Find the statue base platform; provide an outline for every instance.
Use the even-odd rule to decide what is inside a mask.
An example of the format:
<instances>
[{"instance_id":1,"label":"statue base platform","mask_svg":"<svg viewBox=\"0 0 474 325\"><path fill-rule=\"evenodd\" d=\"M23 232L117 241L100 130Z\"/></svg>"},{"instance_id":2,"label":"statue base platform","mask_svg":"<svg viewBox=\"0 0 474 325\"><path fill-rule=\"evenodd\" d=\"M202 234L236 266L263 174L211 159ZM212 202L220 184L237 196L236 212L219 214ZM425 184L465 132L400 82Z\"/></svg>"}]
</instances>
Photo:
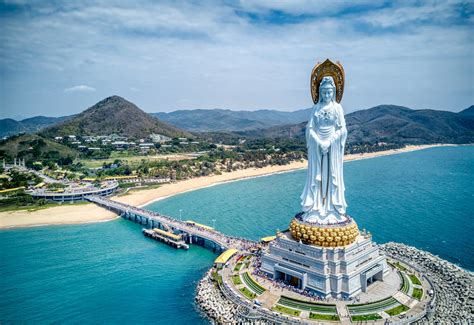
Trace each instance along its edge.
<instances>
[{"instance_id":1,"label":"statue base platform","mask_svg":"<svg viewBox=\"0 0 474 325\"><path fill-rule=\"evenodd\" d=\"M260 269L274 279L283 281L300 289L313 291L321 297L346 298L353 297L362 292L366 292L369 285L375 281L383 281L384 277L388 272L386 257L379 249L378 245L372 241L371 235L367 233L360 233L355 222L351 219L349 223L338 226L333 225L329 233L329 227L314 226L303 233L301 228L308 226L295 218L290 225L290 231L278 233L276 239L270 243L268 251L262 255L262 263ZM317 235L323 233L321 229L325 229L324 234L332 235ZM324 241L319 237L325 237Z\"/></svg>"},{"instance_id":2,"label":"statue base platform","mask_svg":"<svg viewBox=\"0 0 474 325\"><path fill-rule=\"evenodd\" d=\"M304 244L308 244L325 247L339 247L346 246L354 242L359 234L359 231L357 225L353 219L347 216L345 221L340 223L328 224L310 223L305 221L301 218L301 214L297 214L290 224L289 229L291 235L295 240L299 241L301 240Z\"/></svg>"}]
</instances>

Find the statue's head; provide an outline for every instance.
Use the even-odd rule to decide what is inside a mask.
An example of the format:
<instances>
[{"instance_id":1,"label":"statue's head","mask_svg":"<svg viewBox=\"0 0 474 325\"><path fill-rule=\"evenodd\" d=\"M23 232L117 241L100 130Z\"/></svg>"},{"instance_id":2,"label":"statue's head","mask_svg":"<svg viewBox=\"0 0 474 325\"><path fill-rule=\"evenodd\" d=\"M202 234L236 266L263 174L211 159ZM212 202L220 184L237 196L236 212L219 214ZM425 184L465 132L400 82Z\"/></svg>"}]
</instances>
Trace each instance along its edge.
<instances>
[{"instance_id":1,"label":"statue's head","mask_svg":"<svg viewBox=\"0 0 474 325\"><path fill-rule=\"evenodd\" d=\"M336 89L335 84L333 78L329 76L326 76L322 78L319 89L319 101L322 102L327 103L331 101L334 101L336 96Z\"/></svg>"}]
</instances>

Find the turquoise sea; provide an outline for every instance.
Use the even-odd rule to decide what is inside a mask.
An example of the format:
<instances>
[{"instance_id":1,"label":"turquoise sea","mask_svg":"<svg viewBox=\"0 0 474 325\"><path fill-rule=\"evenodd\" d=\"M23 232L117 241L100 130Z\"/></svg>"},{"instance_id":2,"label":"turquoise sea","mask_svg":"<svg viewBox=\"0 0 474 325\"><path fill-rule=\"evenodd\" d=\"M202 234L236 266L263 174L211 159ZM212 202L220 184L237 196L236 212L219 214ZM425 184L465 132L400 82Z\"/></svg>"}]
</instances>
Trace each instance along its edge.
<instances>
[{"instance_id":1,"label":"turquoise sea","mask_svg":"<svg viewBox=\"0 0 474 325\"><path fill-rule=\"evenodd\" d=\"M193 247L188 251L177 250L145 238L140 231L142 226L120 219L112 222L71 226L54 226L0 231L0 323L20 321L74 323L133 323L191 324L208 323L196 310L193 299L196 283L212 263L216 255L199 247ZM372 232L377 242L398 241L427 250L472 271L474 267L474 246L471 237L474 227L471 217L474 206L474 146L437 148L345 163L346 196L349 206L348 211L357 221L360 228L365 228ZM226 233L256 239L274 233L276 229L285 229L291 218L299 210L299 196L303 188L306 171L298 171L224 184L186 193L151 204L148 208L178 217L181 208L183 218L212 225L215 218L216 229Z\"/></svg>"}]
</instances>

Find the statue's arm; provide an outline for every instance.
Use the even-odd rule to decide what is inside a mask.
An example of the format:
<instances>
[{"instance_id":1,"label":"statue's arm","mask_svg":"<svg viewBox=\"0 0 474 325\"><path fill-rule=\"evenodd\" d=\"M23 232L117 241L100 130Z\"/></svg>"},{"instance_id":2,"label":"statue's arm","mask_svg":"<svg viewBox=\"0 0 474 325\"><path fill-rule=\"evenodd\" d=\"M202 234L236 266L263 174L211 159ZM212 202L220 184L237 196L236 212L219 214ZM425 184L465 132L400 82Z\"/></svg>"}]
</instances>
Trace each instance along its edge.
<instances>
[{"instance_id":1,"label":"statue's arm","mask_svg":"<svg viewBox=\"0 0 474 325\"><path fill-rule=\"evenodd\" d=\"M307 125L306 132L306 139L307 145L309 145L311 140L315 141L319 146L321 142L314 128L314 115L315 111L313 108L310 119Z\"/></svg>"},{"instance_id":2,"label":"statue's arm","mask_svg":"<svg viewBox=\"0 0 474 325\"><path fill-rule=\"evenodd\" d=\"M337 104L337 110L338 120L336 132L331 140L331 144L336 141L340 139L345 139L347 135L347 131L343 110L341 104ZM342 146L344 141L342 141L341 144Z\"/></svg>"}]
</instances>

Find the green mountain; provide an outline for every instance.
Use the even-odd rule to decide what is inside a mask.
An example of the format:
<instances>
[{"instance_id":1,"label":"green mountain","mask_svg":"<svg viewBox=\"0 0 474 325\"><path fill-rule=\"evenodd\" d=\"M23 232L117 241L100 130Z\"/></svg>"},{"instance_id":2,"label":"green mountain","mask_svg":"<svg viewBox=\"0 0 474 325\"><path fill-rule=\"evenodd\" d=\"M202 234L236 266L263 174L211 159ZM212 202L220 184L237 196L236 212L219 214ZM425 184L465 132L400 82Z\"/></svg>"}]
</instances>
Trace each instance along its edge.
<instances>
[{"instance_id":1,"label":"green mountain","mask_svg":"<svg viewBox=\"0 0 474 325\"><path fill-rule=\"evenodd\" d=\"M132 103L118 96L111 96L99 102L81 113L66 121L47 128L41 131L41 135L51 138L56 136L79 135L101 135L116 134L133 138L147 138L151 133L162 134L171 137L190 137L190 134L149 115Z\"/></svg>"},{"instance_id":2,"label":"green mountain","mask_svg":"<svg viewBox=\"0 0 474 325\"><path fill-rule=\"evenodd\" d=\"M220 109L198 109L194 110L180 110L168 113L161 112L159 113L150 113L168 123L189 131L210 132L227 132L253 130L257 129L266 128L278 125L293 124L305 121L309 113L309 109L299 110L292 112L286 112L274 110L240 111L236 111Z\"/></svg>"},{"instance_id":3,"label":"green mountain","mask_svg":"<svg viewBox=\"0 0 474 325\"><path fill-rule=\"evenodd\" d=\"M20 121L9 119L0 120L0 135L9 135L21 132L32 132L45 126L49 123L62 122L44 130L43 134L48 137L55 135L83 134L108 134L115 133L135 137L144 137L153 132L173 136L191 136L176 127L183 128L191 132L200 132L202 137L216 140L243 137L260 138L304 138L304 128L311 109L304 109L291 112L282 112L273 110L245 111L234 111L218 109L181 110L169 113L145 113L131 103L118 96L114 96L103 100L79 115L57 118L37 117ZM473 143L473 133L474 105L457 113L432 110L414 110L404 107L392 105L381 105L370 109L357 111L346 115L346 122L348 126L350 143L372 143L379 142L402 143L433 143L438 142ZM161 121L174 124L174 127Z\"/></svg>"},{"instance_id":4,"label":"green mountain","mask_svg":"<svg viewBox=\"0 0 474 325\"><path fill-rule=\"evenodd\" d=\"M44 128L67 120L74 116L53 117L38 116L30 118L24 119L20 121L17 121L13 119L0 119L0 137L11 136L16 134L25 133L33 133L38 131Z\"/></svg>"},{"instance_id":5,"label":"green mountain","mask_svg":"<svg viewBox=\"0 0 474 325\"><path fill-rule=\"evenodd\" d=\"M5 140L0 141L0 157L1 159L5 158L7 161L11 162L15 157L22 158L29 162L46 159L55 160L68 157L72 159L79 156L79 152L67 146L35 134L25 134L23 135L19 135L13 136Z\"/></svg>"},{"instance_id":6,"label":"green mountain","mask_svg":"<svg viewBox=\"0 0 474 325\"><path fill-rule=\"evenodd\" d=\"M445 143L474 143L474 116L467 114L472 108L457 113L433 110L414 110L404 107L392 105L381 105L369 109L356 111L345 116L348 132L348 143L373 143L382 142L408 144ZM294 138L304 138L304 133L306 122L282 126L277 126L269 128L243 132L239 132L240 136L275 138L289 137Z\"/></svg>"}]
</instances>

